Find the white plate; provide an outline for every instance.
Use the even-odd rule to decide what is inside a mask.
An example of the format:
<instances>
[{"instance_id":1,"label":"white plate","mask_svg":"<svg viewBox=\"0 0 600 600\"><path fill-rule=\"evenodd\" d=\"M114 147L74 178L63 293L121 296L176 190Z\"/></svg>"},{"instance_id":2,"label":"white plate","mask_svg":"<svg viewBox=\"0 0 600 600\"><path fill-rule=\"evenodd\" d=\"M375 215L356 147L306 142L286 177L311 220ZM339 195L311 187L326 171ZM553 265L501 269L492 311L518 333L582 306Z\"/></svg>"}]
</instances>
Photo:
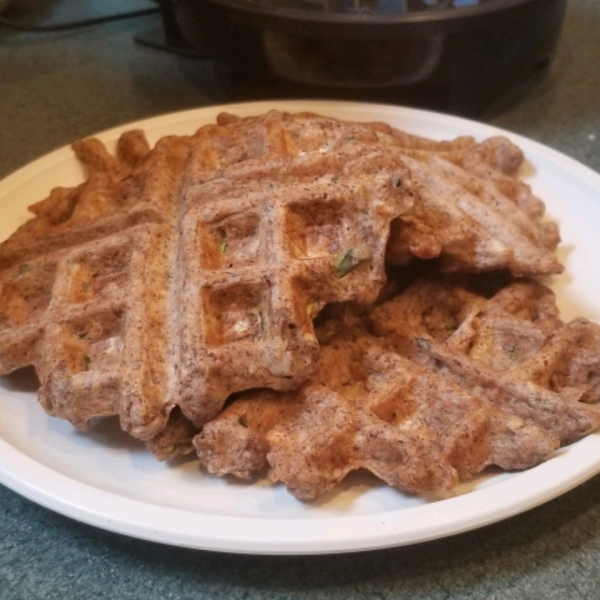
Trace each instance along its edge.
<instances>
[{"instance_id":1,"label":"white plate","mask_svg":"<svg viewBox=\"0 0 600 600\"><path fill-rule=\"evenodd\" d=\"M259 480L250 485L202 474L194 461L170 466L156 462L139 444L123 435L112 421L101 423L89 434L78 433L67 422L47 417L36 401L35 387L25 376L0 377L0 481L17 492L46 507L95 526L146 539L188 547L245 553L292 554L343 552L409 544L450 535L497 521L531 508L569 490L600 471L600 435L595 434L557 453L550 461L520 474L489 473L443 497L412 498L384 486L368 475L352 475L322 502L306 506L294 499L282 488ZM600 184L600 176L566 156L518 135L508 134L525 152L529 163L524 176L546 203L550 218L559 221L563 242L559 251L567 272L552 281L565 320L581 314L600 322ZM381 120L408 131L438 139L467 134L480 139L502 132L496 128L453 117L405 108L355 103L278 101L227 106L227 110L241 115L260 114L275 106L289 111L308 110L351 120ZM0 182L0 240L26 219L25 206L44 197L52 186L77 184L83 172L67 147L43 157ZM223 107L210 107L155 118L113 129L98 136L113 145L121 132L133 127L145 129L151 142L166 134L185 134L212 120Z\"/></svg>"}]
</instances>

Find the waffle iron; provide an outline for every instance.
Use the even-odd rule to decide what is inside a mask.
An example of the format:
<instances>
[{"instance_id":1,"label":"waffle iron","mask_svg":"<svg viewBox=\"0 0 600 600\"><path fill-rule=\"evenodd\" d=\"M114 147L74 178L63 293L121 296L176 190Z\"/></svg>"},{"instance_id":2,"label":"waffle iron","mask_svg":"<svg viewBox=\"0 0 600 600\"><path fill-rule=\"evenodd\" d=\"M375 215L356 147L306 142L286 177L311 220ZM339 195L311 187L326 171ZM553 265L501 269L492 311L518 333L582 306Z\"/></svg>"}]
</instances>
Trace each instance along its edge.
<instances>
[{"instance_id":1,"label":"waffle iron","mask_svg":"<svg viewBox=\"0 0 600 600\"><path fill-rule=\"evenodd\" d=\"M247 96L300 96L374 100L425 106L465 114L475 114L482 111L505 91L551 60L565 12L566 0L162 0L179 35L204 58L218 61L228 66L233 87L245 90Z\"/></svg>"}]
</instances>

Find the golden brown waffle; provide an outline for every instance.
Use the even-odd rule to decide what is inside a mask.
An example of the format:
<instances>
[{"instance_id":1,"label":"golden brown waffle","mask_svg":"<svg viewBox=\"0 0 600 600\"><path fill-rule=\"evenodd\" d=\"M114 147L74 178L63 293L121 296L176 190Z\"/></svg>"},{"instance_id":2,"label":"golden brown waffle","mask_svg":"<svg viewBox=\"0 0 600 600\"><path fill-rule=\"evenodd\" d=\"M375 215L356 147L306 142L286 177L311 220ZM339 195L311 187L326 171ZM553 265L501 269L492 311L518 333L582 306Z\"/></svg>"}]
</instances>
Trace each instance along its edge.
<instances>
[{"instance_id":1,"label":"golden brown waffle","mask_svg":"<svg viewBox=\"0 0 600 600\"><path fill-rule=\"evenodd\" d=\"M244 164L245 178L241 181L231 176L196 185L189 183L184 193L181 242L182 254L182 343L180 404L184 413L199 426L218 413L230 392L258 387L293 390L313 372L319 348L313 333L312 318L325 303L350 300L373 302L385 281L383 266L389 222L412 205L412 197L393 184L408 175L386 150L375 149L355 156L333 151L324 156L309 155L256 166L256 173Z\"/></svg>"},{"instance_id":2,"label":"golden brown waffle","mask_svg":"<svg viewBox=\"0 0 600 600\"><path fill-rule=\"evenodd\" d=\"M54 189L50 198L32 207L36 216L0 247L0 374L33 363L41 380L40 400L45 409L84 428L93 417L118 414L123 428L140 439L151 440L165 428L171 410L176 406L198 427L218 413L230 393L263 386L287 390L298 386L313 371L318 352L311 319L326 302L355 300L372 303L385 281L384 256L390 221L414 205L408 171L389 149L376 147L360 152L345 147L327 152L296 152L276 144L285 136L275 116L259 120L260 148L268 148L268 155L230 154L256 142L253 122L236 131L219 125L204 128L191 138L164 138L152 152L137 131L121 138L116 159L96 139L77 143L74 148L89 169L90 179L75 189ZM150 447L161 456L167 455L179 426L175 423Z\"/></svg>"},{"instance_id":3,"label":"golden brown waffle","mask_svg":"<svg viewBox=\"0 0 600 600\"><path fill-rule=\"evenodd\" d=\"M164 283L175 253L174 209L184 163L188 155L188 145L184 139L166 138L136 168L106 155L104 149L93 141L77 147L92 172L89 180L74 190L54 190L51 198L33 207L36 216L0 247L0 373L5 373L33 363L41 381L40 402L50 414L66 418L82 429L92 417L118 414L123 428L139 438L149 439L164 427L170 409L176 403L175 364L164 359L178 335L172 313L173 298Z\"/></svg>"},{"instance_id":4,"label":"golden brown waffle","mask_svg":"<svg viewBox=\"0 0 600 600\"><path fill-rule=\"evenodd\" d=\"M388 262L401 264L414 255L424 258L441 256L443 271L479 272L505 268L515 275L533 275L557 273L562 270L553 253L560 239L554 223L539 222L544 210L536 199L525 192L521 208L518 195L510 197L502 184L505 179L495 180L478 177L439 154L420 151L402 151L402 160L410 169L413 182L421 200L417 211L407 219L401 219L396 222L388 252ZM510 191L521 193L518 189Z\"/></svg>"},{"instance_id":5,"label":"golden brown waffle","mask_svg":"<svg viewBox=\"0 0 600 600\"><path fill-rule=\"evenodd\" d=\"M506 138L496 137L477 143L471 137L461 137L452 141L436 142L402 132L382 123L347 123L308 113L289 115L273 111L265 118L239 119L231 115L221 115L221 121L230 124L225 133L220 129L219 142L229 164L247 157L266 163L281 152L326 154L334 149L350 153L363 153L366 146L386 147L395 151L398 159L410 168L414 192L419 196L412 209L394 221L387 253L388 263L404 264L414 256L425 259L441 256L443 269L447 271L476 272L507 269L515 275L538 275L558 273L563 270L553 253L560 239L556 224L542 221L545 206L516 175L523 162L523 152ZM193 176L202 180L215 164L213 153L205 149L198 154ZM241 144L237 143L236 127L250 132ZM212 145L214 132L208 129L205 134ZM241 162L242 171L249 164Z\"/></svg>"},{"instance_id":6,"label":"golden brown waffle","mask_svg":"<svg viewBox=\"0 0 600 600\"><path fill-rule=\"evenodd\" d=\"M367 393L361 400L353 402L328 389L306 386L302 394L302 409L297 415L273 428L267 435L269 447L267 459L271 467L270 478L285 483L291 493L303 500L313 500L330 490L352 470L364 468L395 488L411 493L452 489L460 479L466 479L491 464L512 470L531 467L545 459L559 444L538 427L526 425L521 419L499 409L482 397L396 354L380 354L376 357L366 357L372 373L367 382Z\"/></svg>"},{"instance_id":7,"label":"golden brown waffle","mask_svg":"<svg viewBox=\"0 0 600 600\"><path fill-rule=\"evenodd\" d=\"M320 368L308 384L292 394L257 391L236 399L193 440L201 460L210 472L248 477L268 464L272 479L284 482L295 496L309 501L327 492L350 471L363 467L397 488L414 493L447 488L493 464L507 470L519 470L538 464L560 445L569 443L600 427L597 382L600 371L600 328L580 318L566 325L559 320L552 292L541 284L525 281L508 284L489 299L452 280L421 280L369 313L344 308L322 323L317 331L322 345Z\"/></svg>"},{"instance_id":8,"label":"golden brown waffle","mask_svg":"<svg viewBox=\"0 0 600 600\"><path fill-rule=\"evenodd\" d=\"M597 384L600 373L600 327L580 317L565 325L559 319L552 292L540 283L525 281L512 283L488 300L467 291L454 282L422 281L374 311L370 321L374 331L385 339L386 346L464 386L483 395L499 407L520 417L526 423L537 426L557 437L561 444L568 444L582 437L600 425Z\"/></svg>"}]
</instances>

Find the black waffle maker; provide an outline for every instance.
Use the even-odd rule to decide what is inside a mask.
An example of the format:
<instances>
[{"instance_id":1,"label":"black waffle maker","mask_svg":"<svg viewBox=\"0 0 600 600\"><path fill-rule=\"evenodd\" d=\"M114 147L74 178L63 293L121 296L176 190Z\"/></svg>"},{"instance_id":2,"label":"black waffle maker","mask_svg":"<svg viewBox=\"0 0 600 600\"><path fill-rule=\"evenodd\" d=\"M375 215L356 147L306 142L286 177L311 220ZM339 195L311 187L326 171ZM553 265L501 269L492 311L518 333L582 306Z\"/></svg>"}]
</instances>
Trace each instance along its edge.
<instances>
[{"instance_id":1,"label":"black waffle maker","mask_svg":"<svg viewBox=\"0 0 600 600\"><path fill-rule=\"evenodd\" d=\"M224 63L230 72L232 89L242 90L241 97L318 97L374 100L425 106L465 114L478 114L509 88L551 60L565 12L566 0L163 0L161 4L170 28L203 57Z\"/></svg>"}]
</instances>

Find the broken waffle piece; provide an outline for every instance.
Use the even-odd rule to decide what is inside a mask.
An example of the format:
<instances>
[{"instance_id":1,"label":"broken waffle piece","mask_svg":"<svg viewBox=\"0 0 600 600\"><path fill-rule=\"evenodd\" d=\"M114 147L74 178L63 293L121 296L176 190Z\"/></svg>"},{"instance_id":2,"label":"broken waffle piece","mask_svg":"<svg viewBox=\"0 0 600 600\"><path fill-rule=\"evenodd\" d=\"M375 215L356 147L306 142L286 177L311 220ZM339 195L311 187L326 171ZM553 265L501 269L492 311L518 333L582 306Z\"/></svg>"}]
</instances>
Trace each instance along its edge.
<instances>
[{"instance_id":1,"label":"broken waffle piece","mask_svg":"<svg viewBox=\"0 0 600 600\"><path fill-rule=\"evenodd\" d=\"M351 471L364 468L398 490L413 493L452 489L460 479L467 479L492 464L510 470L528 468L544 460L559 444L558 438L533 425L528 425L515 415L499 409L480 395L396 354L384 354L376 358L370 357L372 374L367 383L367 392L359 401L352 401L325 387L307 385L300 391L301 406L266 434L271 479L285 483L291 493L302 500L313 500L329 491Z\"/></svg>"},{"instance_id":2,"label":"broken waffle piece","mask_svg":"<svg viewBox=\"0 0 600 600\"><path fill-rule=\"evenodd\" d=\"M323 387L307 385L302 392L302 409L290 419L279 424L267 434L269 449L267 459L271 467L270 476L272 480L284 482L291 494L302 500L310 501L328 492L351 471L364 468L398 489L414 493L437 489L451 489L457 481L457 473L440 457L438 446L433 444L428 431L418 425L412 426L405 431L387 423L370 412L354 406L342 396Z\"/></svg>"},{"instance_id":3,"label":"broken waffle piece","mask_svg":"<svg viewBox=\"0 0 600 600\"><path fill-rule=\"evenodd\" d=\"M440 256L446 271L479 272L506 268L514 275L540 275L558 273L563 270L553 253L560 239L556 225L542 220L545 206L516 175L524 159L522 151L506 138L497 136L479 143L467 136L451 141L437 142L402 132L382 123L351 123L308 113L289 114L273 111L262 117L239 118L223 114L219 121L229 126L220 130L216 128L206 132L207 144L195 159L194 176L203 179L210 175L216 164L216 153L211 146L216 138L226 160L221 167L237 162L242 171L256 160L267 166L271 159L284 152L302 155L336 152L361 154L374 147L391 149L399 160L411 170L412 191L418 198L413 209L394 222L386 259L393 264L403 264L414 256L425 259ZM243 142L236 143L237 137L243 137ZM251 158L242 162L240 156Z\"/></svg>"},{"instance_id":4,"label":"broken waffle piece","mask_svg":"<svg viewBox=\"0 0 600 600\"><path fill-rule=\"evenodd\" d=\"M600 327L584 319L565 324L559 319L552 291L538 282L522 281L512 283L488 299L468 291L459 282L425 280L418 282L374 311L370 318L371 325L386 347L402 354L489 400L500 408L557 437L563 445L577 440L600 426L600 406L592 403L598 399L594 384L600 373Z\"/></svg>"},{"instance_id":5,"label":"broken waffle piece","mask_svg":"<svg viewBox=\"0 0 600 600\"><path fill-rule=\"evenodd\" d=\"M194 439L194 445L200 459L200 463L211 473L222 476L230 474L243 479L249 479L264 468L269 447L266 436L277 424L285 422L301 408L299 394L292 392L276 392L265 388L245 393L222 411L216 418L205 424L201 432Z\"/></svg>"},{"instance_id":6,"label":"broken waffle piece","mask_svg":"<svg viewBox=\"0 0 600 600\"><path fill-rule=\"evenodd\" d=\"M178 407L171 411L166 425L151 439L146 442L146 447L157 459L161 461L178 459L189 455L194 452L193 439L200 431L187 419L183 415Z\"/></svg>"},{"instance_id":7,"label":"broken waffle piece","mask_svg":"<svg viewBox=\"0 0 600 600\"><path fill-rule=\"evenodd\" d=\"M287 422L303 410L305 397L302 389L289 392L277 392L265 389L253 390L240 394L216 417L204 425L201 432L193 439L201 463L209 472L220 475L230 474L243 478L250 478L266 466L268 449L267 434L277 425ZM369 374L365 355L375 342L364 329L365 321L360 311L349 305L335 305L325 309L316 326L316 332L321 348L316 370L310 379L311 383L354 400L365 393L364 385Z\"/></svg>"},{"instance_id":8,"label":"broken waffle piece","mask_svg":"<svg viewBox=\"0 0 600 600\"><path fill-rule=\"evenodd\" d=\"M393 354L385 354L373 361L373 374L368 382L369 392L365 402L370 410L381 417L404 427L418 423L427 428L435 442L440 446L443 458L458 472L460 479L466 479L479 472L489 465L495 465L507 470L520 470L528 468L544 460L559 444L558 438L535 426L528 426L524 421L507 411L500 410L479 390L459 385L450 379L403 357Z\"/></svg>"},{"instance_id":9,"label":"broken waffle piece","mask_svg":"<svg viewBox=\"0 0 600 600\"><path fill-rule=\"evenodd\" d=\"M534 422L508 403L498 404L494 395L489 396L486 387L460 381L435 364L424 361L405 343L396 346L389 333L373 330L379 337L369 332L370 327L383 319L394 299L375 310L370 324L368 310L346 306L332 307L319 322L316 331L322 346L319 367L308 383L295 392L275 394L264 390L243 394L206 426L194 440L202 463L211 473L232 474L247 478L269 465L271 478L286 484L292 494L303 500L312 500L328 492L351 471L363 468L400 490L415 493L452 488L459 480L471 477L492 464L508 470L521 470L535 465L547 458L561 443L560 432L546 429L544 421ZM450 298L451 313L455 319L462 313L464 320L473 313L474 299L483 305L487 299L457 287L457 298L451 298L449 282L428 303L416 293L409 305L425 313L427 319L403 321L407 311L400 311L400 324L406 324L405 336L425 346L432 344L426 338L431 330L448 339L443 308L439 315L427 314L437 299ZM550 306L542 307L547 296L538 288L530 295L539 299L538 314L551 312ZM564 418L558 404L551 407L558 419ZM396 352L386 352L385 347L394 348ZM418 283L406 293L412 294Z\"/></svg>"},{"instance_id":10,"label":"broken waffle piece","mask_svg":"<svg viewBox=\"0 0 600 600\"><path fill-rule=\"evenodd\" d=\"M425 259L441 256L443 270L448 271L476 272L507 269L514 275L535 275L559 273L563 270L553 253L559 240L555 225L541 222L520 208L513 198L508 197L494 180L476 176L435 153L403 152L402 159L410 170L413 183L420 200L409 218L400 218L393 230L388 251L388 262L400 265L414 255Z\"/></svg>"}]
</instances>

